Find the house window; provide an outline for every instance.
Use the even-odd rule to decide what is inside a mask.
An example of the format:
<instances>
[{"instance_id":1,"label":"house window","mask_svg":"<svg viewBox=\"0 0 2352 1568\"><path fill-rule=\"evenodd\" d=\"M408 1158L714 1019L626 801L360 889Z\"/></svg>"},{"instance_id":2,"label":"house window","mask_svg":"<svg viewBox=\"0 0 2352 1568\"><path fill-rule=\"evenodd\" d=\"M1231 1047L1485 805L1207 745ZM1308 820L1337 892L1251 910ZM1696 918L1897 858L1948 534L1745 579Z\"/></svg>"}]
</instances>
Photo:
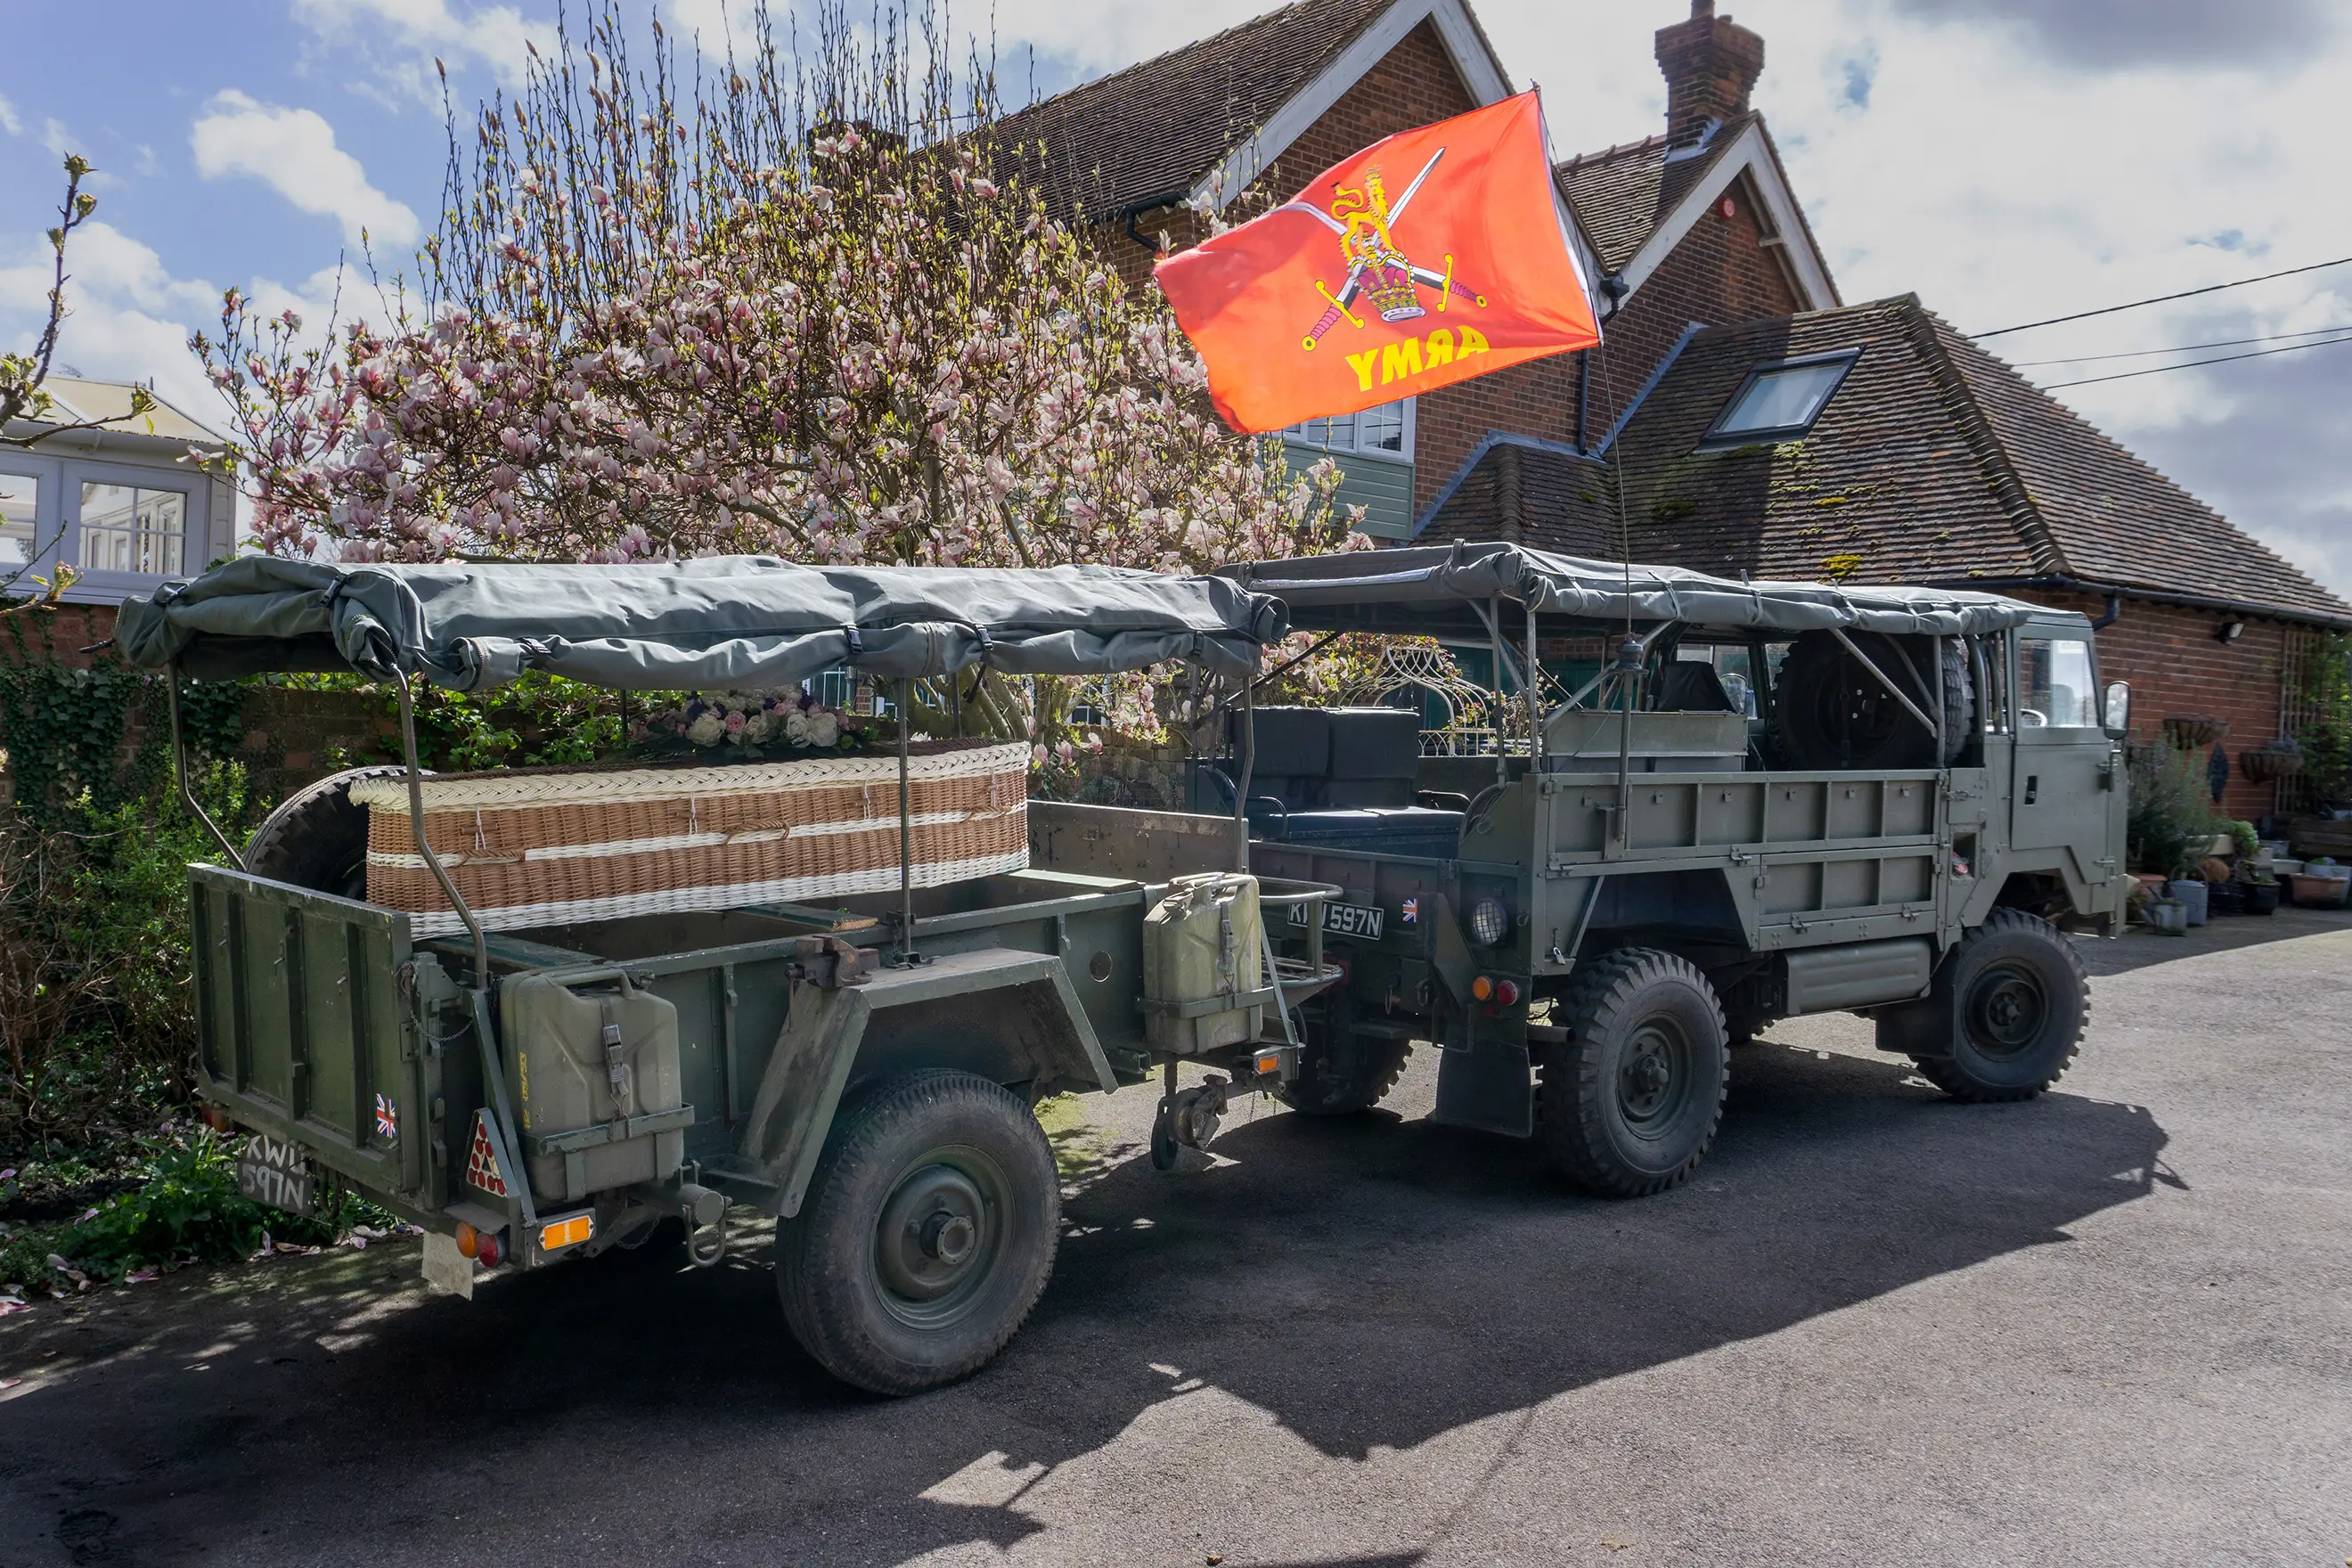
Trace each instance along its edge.
<instances>
[{"instance_id":1,"label":"house window","mask_svg":"<svg viewBox=\"0 0 2352 1568\"><path fill-rule=\"evenodd\" d=\"M1811 427L1859 356L1859 350L1833 354L1811 356L1758 367L1751 371L1703 439L1703 445L1727 446L1790 439L1802 435Z\"/></svg>"},{"instance_id":2,"label":"house window","mask_svg":"<svg viewBox=\"0 0 2352 1568\"><path fill-rule=\"evenodd\" d=\"M39 491L37 479L28 475L0 473L0 565L20 565L34 559Z\"/></svg>"},{"instance_id":3,"label":"house window","mask_svg":"<svg viewBox=\"0 0 2352 1568\"><path fill-rule=\"evenodd\" d=\"M1310 420L1285 430L1286 442L1319 451L1375 455L1408 460L1412 457L1412 426L1409 400L1402 400L1350 414Z\"/></svg>"},{"instance_id":4,"label":"house window","mask_svg":"<svg viewBox=\"0 0 2352 1568\"><path fill-rule=\"evenodd\" d=\"M181 491L89 481L82 484L79 520L81 567L85 570L121 572L169 576L182 574L188 500Z\"/></svg>"}]
</instances>

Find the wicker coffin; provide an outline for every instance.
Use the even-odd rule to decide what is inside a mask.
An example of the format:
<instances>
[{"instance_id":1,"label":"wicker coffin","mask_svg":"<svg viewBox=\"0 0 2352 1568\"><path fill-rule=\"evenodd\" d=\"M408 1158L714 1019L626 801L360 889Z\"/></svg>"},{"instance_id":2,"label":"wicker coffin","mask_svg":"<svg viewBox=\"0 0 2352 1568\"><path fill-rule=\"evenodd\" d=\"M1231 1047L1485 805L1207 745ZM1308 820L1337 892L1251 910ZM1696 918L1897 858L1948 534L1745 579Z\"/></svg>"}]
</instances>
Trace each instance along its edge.
<instances>
[{"instance_id":1,"label":"wicker coffin","mask_svg":"<svg viewBox=\"0 0 2352 1568\"><path fill-rule=\"evenodd\" d=\"M524 771L431 776L422 781L427 838L461 895L487 929L511 929L892 889L900 886L898 760L895 756L856 756L712 766ZM909 761L912 882L926 888L1025 868L1027 744L931 746ZM367 900L408 912L420 937L464 929L415 846L405 778L394 775L353 784L349 796L370 812Z\"/></svg>"}]
</instances>

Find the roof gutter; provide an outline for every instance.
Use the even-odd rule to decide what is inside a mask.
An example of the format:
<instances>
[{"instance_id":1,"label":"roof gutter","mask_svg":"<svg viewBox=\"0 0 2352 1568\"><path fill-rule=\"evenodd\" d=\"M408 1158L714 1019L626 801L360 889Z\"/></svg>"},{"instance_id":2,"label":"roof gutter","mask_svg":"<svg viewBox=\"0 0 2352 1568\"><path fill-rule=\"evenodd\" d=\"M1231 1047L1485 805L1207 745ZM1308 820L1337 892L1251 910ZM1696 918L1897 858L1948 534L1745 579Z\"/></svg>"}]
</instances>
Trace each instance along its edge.
<instances>
[{"instance_id":1,"label":"roof gutter","mask_svg":"<svg viewBox=\"0 0 2352 1568\"><path fill-rule=\"evenodd\" d=\"M2108 611L2093 621L2095 629L2112 624L2120 617L2122 599L2128 597L2152 603L2318 626L2340 632L2352 632L2352 616L2336 616L2216 597L2170 593L2088 581L2070 575L2050 574L2032 577L1946 580L1927 585L1995 590L2046 588L2105 596Z\"/></svg>"},{"instance_id":2,"label":"roof gutter","mask_svg":"<svg viewBox=\"0 0 2352 1568\"><path fill-rule=\"evenodd\" d=\"M1192 194L1189 188L1177 188L1160 192L1117 209L1113 218L1123 222L1125 233L1139 247L1147 251L1157 252L1157 246L1144 237L1138 230L1137 220L1143 213L1179 205L1189 202Z\"/></svg>"}]
</instances>

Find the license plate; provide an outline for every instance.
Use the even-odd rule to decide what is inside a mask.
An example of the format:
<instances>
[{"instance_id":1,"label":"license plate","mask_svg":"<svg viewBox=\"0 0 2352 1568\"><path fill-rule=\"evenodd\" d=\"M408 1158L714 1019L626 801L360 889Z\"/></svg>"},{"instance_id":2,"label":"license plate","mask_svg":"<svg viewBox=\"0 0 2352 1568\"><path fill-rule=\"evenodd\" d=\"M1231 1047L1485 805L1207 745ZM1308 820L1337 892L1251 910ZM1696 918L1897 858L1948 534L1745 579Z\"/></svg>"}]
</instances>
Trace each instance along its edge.
<instances>
[{"instance_id":1,"label":"license plate","mask_svg":"<svg viewBox=\"0 0 2352 1568\"><path fill-rule=\"evenodd\" d=\"M1383 926L1383 911L1380 907L1326 902L1321 905L1323 911L1323 929L1327 933L1376 941L1381 937ZM1307 922L1307 904L1291 905L1290 922L1303 927Z\"/></svg>"},{"instance_id":2,"label":"license plate","mask_svg":"<svg viewBox=\"0 0 2352 1568\"><path fill-rule=\"evenodd\" d=\"M313 1208L313 1179L308 1162L298 1144L255 1134L241 1152L236 1163L236 1178L239 1193L249 1200L299 1215L310 1216Z\"/></svg>"}]
</instances>

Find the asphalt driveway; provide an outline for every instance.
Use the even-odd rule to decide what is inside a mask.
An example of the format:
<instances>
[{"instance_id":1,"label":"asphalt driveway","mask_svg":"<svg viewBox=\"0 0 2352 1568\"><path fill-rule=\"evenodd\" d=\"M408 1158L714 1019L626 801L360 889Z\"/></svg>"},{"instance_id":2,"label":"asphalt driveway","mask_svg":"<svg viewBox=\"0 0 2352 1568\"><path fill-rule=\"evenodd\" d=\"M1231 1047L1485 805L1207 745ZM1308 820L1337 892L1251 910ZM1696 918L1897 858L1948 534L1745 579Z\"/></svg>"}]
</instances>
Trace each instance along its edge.
<instances>
[{"instance_id":1,"label":"asphalt driveway","mask_svg":"<svg viewBox=\"0 0 2352 1568\"><path fill-rule=\"evenodd\" d=\"M1689 1188L1635 1204L1590 1199L1538 1172L1523 1146L1429 1126L1430 1064L1419 1059L1388 1110L1348 1125L1266 1113L1228 1125L1213 1161L1160 1176L1139 1157L1150 1094L1098 1099L1066 1138L1105 1157L1073 1196L1056 1277L1033 1321L1000 1363L963 1386L895 1404L843 1390L792 1346L756 1255L700 1273L618 1258L486 1288L472 1305L422 1294L412 1246L171 1279L0 1321L0 1568L67 1563L1406 1563L2337 1564L2352 1545L2352 918L2285 911L2189 939L2095 943L2093 1035L2060 1092L2019 1107L1955 1106L1871 1047L1866 1026L1844 1017L1789 1023L1736 1058L1732 1106L1716 1154Z\"/></svg>"}]
</instances>

